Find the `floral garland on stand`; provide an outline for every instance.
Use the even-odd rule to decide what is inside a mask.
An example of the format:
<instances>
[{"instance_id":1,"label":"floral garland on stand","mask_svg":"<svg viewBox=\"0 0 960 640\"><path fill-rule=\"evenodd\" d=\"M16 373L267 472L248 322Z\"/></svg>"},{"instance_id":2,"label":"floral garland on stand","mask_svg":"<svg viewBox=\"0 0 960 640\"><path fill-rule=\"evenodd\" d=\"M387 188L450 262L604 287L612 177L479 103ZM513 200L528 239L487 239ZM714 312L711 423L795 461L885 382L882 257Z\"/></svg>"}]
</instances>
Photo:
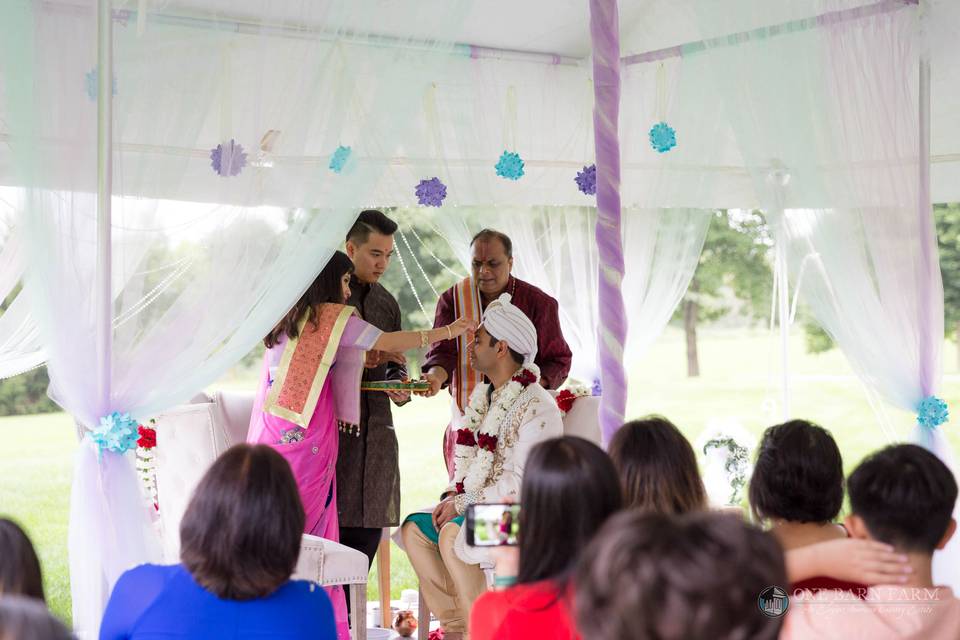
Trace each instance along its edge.
<instances>
[{"instance_id":1,"label":"floral garland on stand","mask_svg":"<svg viewBox=\"0 0 960 640\"><path fill-rule=\"evenodd\" d=\"M454 483L457 494L474 493L482 489L492 470L500 426L519 397L528 386L539 380L539 369L531 364L521 368L501 390L492 406L489 405L487 391L490 385L478 385L472 394L470 402L465 411L463 427L456 432Z\"/></svg>"},{"instance_id":2,"label":"floral garland on stand","mask_svg":"<svg viewBox=\"0 0 960 640\"><path fill-rule=\"evenodd\" d=\"M156 419L150 419L149 426L139 425L138 430L139 437L137 441L136 458L136 468L142 482L145 496L156 512L159 510L155 464L155 454L153 450L156 446Z\"/></svg>"},{"instance_id":3,"label":"floral garland on stand","mask_svg":"<svg viewBox=\"0 0 960 640\"><path fill-rule=\"evenodd\" d=\"M562 418L566 417L567 413L571 410L577 398L594 395L591 389L580 383L572 383L557 393L555 400Z\"/></svg>"}]
</instances>

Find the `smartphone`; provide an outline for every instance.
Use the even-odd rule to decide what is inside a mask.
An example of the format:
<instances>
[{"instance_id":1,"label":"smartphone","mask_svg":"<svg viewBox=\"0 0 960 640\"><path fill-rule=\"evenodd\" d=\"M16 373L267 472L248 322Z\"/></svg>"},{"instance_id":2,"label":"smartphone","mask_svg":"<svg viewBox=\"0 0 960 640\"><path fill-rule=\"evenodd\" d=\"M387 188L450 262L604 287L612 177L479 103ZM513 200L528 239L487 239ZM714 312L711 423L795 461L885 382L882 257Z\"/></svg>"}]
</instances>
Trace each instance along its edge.
<instances>
[{"instance_id":1,"label":"smartphone","mask_svg":"<svg viewBox=\"0 0 960 640\"><path fill-rule=\"evenodd\" d=\"M467 528L466 535L467 545L478 547L514 546L518 544L520 504L499 503L497 504L482 504L470 505L467 510L465 523Z\"/></svg>"}]
</instances>

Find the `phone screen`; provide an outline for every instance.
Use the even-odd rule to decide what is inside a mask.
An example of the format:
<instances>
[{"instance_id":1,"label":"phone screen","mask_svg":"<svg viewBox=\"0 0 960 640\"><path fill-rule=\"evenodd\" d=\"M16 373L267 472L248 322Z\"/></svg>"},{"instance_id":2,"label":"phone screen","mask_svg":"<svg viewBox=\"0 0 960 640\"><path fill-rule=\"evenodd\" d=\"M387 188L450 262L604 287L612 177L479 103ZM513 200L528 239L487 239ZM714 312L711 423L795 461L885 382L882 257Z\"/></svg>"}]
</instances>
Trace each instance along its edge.
<instances>
[{"instance_id":1,"label":"phone screen","mask_svg":"<svg viewBox=\"0 0 960 640\"><path fill-rule=\"evenodd\" d=\"M466 514L467 536L467 543L472 546L481 547L506 546L516 546L518 541L520 504L478 504L469 506Z\"/></svg>"}]
</instances>

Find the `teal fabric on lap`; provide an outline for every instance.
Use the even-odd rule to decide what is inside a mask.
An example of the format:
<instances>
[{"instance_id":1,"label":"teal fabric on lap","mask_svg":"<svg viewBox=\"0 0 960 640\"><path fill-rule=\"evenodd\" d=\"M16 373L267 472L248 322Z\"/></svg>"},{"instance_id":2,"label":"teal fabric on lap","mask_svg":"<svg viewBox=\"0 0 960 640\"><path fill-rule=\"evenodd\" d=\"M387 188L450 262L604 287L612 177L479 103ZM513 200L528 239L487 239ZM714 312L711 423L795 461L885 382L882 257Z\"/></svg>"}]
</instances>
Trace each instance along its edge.
<instances>
[{"instance_id":1,"label":"teal fabric on lap","mask_svg":"<svg viewBox=\"0 0 960 640\"><path fill-rule=\"evenodd\" d=\"M435 544L439 544L439 533L433 525L431 513L416 513L409 515L404 522L413 522L427 538ZM464 516L457 516L450 521L460 526L463 526Z\"/></svg>"}]
</instances>

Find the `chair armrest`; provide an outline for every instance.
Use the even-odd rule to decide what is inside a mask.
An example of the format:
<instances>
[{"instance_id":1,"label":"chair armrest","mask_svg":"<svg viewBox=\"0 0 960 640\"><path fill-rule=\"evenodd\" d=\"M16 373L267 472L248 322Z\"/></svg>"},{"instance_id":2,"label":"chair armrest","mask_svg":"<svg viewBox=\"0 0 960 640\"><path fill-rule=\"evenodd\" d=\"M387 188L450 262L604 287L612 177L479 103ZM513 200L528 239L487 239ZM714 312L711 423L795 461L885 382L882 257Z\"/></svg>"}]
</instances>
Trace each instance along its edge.
<instances>
[{"instance_id":1,"label":"chair armrest","mask_svg":"<svg viewBox=\"0 0 960 640\"><path fill-rule=\"evenodd\" d=\"M367 556L361 552L332 541L304 533L297 566L292 578L312 580L323 586L341 585L366 583L369 570L369 562Z\"/></svg>"}]
</instances>

